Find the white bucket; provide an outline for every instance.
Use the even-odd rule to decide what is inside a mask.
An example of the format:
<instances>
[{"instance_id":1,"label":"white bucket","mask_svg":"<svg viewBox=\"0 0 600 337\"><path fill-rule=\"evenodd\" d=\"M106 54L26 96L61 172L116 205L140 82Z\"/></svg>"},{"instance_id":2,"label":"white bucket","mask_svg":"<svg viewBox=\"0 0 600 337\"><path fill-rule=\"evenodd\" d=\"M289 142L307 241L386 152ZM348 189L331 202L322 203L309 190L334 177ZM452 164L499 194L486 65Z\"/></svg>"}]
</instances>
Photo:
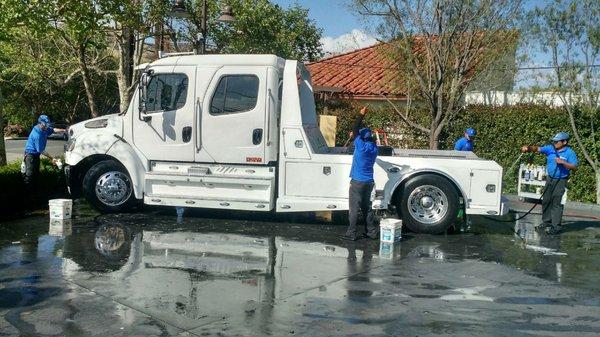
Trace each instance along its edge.
<instances>
[{"instance_id":1,"label":"white bucket","mask_svg":"<svg viewBox=\"0 0 600 337\"><path fill-rule=\"evenodd\" d=\"M380 241L390 243L400 242L401 238L402 226L402 220L393 218L388 218L380 220Z\"/></svg>"},{"instance_id":2,"label":"white bucket","mask_svg":"<svg viewBox=\"0 0 600 337\"><path fill-rule=\"evenodd\" d=\"M50 219L70 219L72 214L72 199L53 199L49 201L49 207Z\"/></svg>"}]
</instances>

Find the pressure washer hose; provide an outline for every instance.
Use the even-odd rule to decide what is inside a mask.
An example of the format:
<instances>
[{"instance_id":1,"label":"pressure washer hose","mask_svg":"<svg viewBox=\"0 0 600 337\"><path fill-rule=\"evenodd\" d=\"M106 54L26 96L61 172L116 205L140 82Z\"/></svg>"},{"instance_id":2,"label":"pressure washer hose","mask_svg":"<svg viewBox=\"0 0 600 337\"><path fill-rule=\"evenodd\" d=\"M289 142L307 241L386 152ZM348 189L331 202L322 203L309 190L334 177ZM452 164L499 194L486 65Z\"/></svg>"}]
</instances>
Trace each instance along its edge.
<instances>
[{"instance_id":1,"label":"pressure washer hose","mask_svg":"<svg viewBox=\"0 0 600 337\"><path fill-rule=\"evenodd\" d=\"M535 201L532 207L525 213L519 217L515 219L509 220L500 220L485 216L483 216L484 218L498 222L505 223L510 223L521 220L522 219L529 215L535 208L538 205L542 202L545 191L546 186L545 185L542 189L541 195L539 199L535 199ZM519 156L511 166L506 172L510 172L513 169L515 165L520 159L524 153L521 153ZM553 175L556 174L556 173L558 169L558 165L557 165L554 171ZM551 196L553 192L556 187L556 183L552 188L552 193L550 193Z\"/></svg>"}]
</instances>

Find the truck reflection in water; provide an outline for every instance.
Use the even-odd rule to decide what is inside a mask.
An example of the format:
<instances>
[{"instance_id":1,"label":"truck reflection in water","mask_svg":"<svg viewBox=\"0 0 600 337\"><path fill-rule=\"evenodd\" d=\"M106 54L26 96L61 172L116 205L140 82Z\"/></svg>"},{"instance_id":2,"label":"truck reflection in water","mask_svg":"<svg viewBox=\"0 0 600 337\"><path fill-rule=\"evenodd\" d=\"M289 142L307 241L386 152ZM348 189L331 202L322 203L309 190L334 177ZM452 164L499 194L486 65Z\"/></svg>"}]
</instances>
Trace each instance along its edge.
<instances>
[{"instance_id":1,"label":"truck reflection in water","mask_svg":"<svg viewBox=\"0 0 600 337\"><path fill-rule=\"evenodd\" d=\"M109 216L104 216L95 231L78 231L73 235L64 238L64 256L76 262L80 270L93 272L97 275L93 286L146 310L193 321L203 320L210 321L232 316L253 317L252 323L261 329L269 328L275 299L283 299L336 280L342 276L363 277L370 267L372 258L378 247L376 242L366 247L362 245L346 249L329 243L313 242L301 242L272 234L260 235L245 235L228 232L196 232L192 229L188 230L164 231L151 225L137 226L126 225ZM353 264L348 256L357 258L363 263Z\"/></svg>"},{"instance_id":2,"label":"truck reflection in water","mask_svg":"<svg viewBox=\"0 0 600 337\"><path fill-rule=\"evenodd\" d=\"M400 265L398 270L408 270L413 264L430 263L452 263L470 260L498 262L553 281L596 289L597 283L587 282L595 277L593 259L583 261L569 250L573 237L566 235L556 238L538 235L533 228L536 219L503 227L487 224L483 230L476 220L473 233L442 236L406 234L400 244L389 246L365 240L354 243L341 242L338 238L338 228L330 225L255 221L250 219L184 219L183 223L173 228L174 217L139 214L102 216L94 224L74 223L71 235L63 236L63 257L74 262L78 270L91 272L95 275L85 285L145 311L184 321L182 326L193 326L221 320L226 316L230 320L242 318L262 335L274 330L278 315L289 318L289 313L274 310L275 303L289 301L299 294L318 307L319 295L329 299L347 298L352 302L362 302L376 295L381 276L375 276L374 267L380 274L387 264ZM526 248L525 244L553 249L570 255L550 255ZM416 274L414 279L422 282Z\"/></svg>"}]
</instances>

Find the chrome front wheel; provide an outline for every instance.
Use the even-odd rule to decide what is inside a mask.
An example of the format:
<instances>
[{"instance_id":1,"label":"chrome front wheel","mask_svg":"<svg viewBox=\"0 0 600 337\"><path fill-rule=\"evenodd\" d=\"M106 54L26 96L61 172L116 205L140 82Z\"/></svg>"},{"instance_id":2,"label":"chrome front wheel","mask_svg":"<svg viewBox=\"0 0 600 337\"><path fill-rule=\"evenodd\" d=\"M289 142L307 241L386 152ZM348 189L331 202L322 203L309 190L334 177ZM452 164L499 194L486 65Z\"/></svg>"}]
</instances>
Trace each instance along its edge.
<instances>
[{"instance_id":1,"label":"chrome front wheel","mask_svg":"<svg viewBox=\"0 0 600 337\"><path fill-rule=\"evenodd\" d=\"M117 171L110 171L100 175L96 182L95 192L98 199L105 204L112 207L122 205L130 198L132 191L132 187L130 179L125 173Z\"/></svg>"},{"instance_id":2,"label":"chrome front wheel","mask_svg":"<svg viewBox=\"0 0 600 337\"><path fill-rule=\"evenodd\" d=\"M134 194L134 190L133 181L124 167L119 163L113 160L106 160L97 163L90 168L85 175L83 181L83 193L87 200L98 210L102 212L120 212L127 211L134 207L137 203Z\"/></svg>"}]
</instances>

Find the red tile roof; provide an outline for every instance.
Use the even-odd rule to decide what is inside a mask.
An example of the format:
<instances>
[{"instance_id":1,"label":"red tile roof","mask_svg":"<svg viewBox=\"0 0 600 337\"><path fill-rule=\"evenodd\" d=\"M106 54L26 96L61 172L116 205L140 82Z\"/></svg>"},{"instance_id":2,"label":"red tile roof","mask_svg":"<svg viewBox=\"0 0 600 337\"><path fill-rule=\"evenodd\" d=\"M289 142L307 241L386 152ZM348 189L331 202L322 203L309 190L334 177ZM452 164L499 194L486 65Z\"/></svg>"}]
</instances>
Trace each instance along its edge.
<instances>
[{"instance_id":1,"label":"red tile roof","mask_svg":"<svg viewBox=\"0 0 600 337\"><path fill-rule=\"evenodd\" d=\"M389 95L389 97L397 99L404 98L405 93L390 84L389 78L390 72L394 70L392 63L388 57L382 49L383 44L376 44L376 45L360 49L347 53L326 58L316 62L308 63L307 67L311 74L313 85L316 87L329 87L337 88L338 94L350 98L369 99L381 99L382 94Z\"/></svg>"}]
</instances>

